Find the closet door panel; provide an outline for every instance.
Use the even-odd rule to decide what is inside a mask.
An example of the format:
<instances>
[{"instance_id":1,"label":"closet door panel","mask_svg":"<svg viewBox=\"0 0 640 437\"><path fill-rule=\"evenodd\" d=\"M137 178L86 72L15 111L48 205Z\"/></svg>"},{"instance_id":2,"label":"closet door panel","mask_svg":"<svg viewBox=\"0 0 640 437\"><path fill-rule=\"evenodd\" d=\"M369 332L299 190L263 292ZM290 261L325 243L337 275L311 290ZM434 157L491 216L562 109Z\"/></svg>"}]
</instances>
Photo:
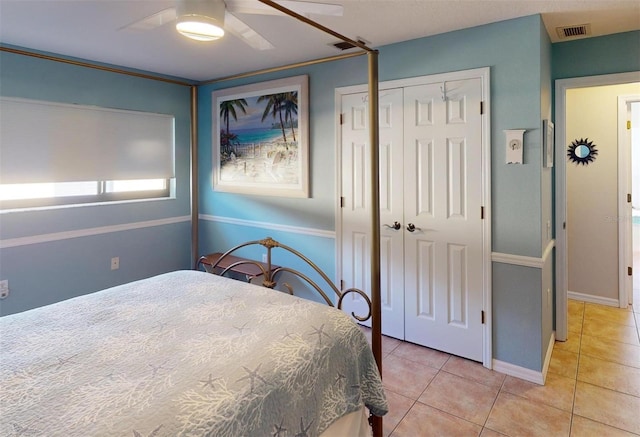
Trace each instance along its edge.
<instances>
[{"instance_id":1,"label":"closet door panel","mask_svg":"<svg viewBox=\"0 0 640 437\"><path fill-rule=\"evenodd\" d=\"M403 198L396 193L402 192L403 178L402 160L403 142L403 116L402 89L385 91L380 97L379 108L380 131L379 146L380 220L382 333L389 336L404 339L404 278L402 228L395 229L394 222L403 223ZM370 227L371 219L369 161L370 152L368 120L363 114L368 114L368 97L366 93L342 96L342 195L345 204L341 209L343 250L342 277L345 288L361 283L358 287L370 294ZM362 314L363 300L352 294L343 307L349 314L352 308L358 308ZM351 251L351 246L360 252L356 258ZM352 245L357 238L360 243Z\"/></svg>"},{"instance_id":2,"label":"closet door panel","mask_svg":"<svg viewBox=\"0 0 640 437\"><path fill-rule=\"evenodd\" d=\"M405 112L413 115L405 118L405 166L417 171L405 171L405 221L414 227L405 230L405 281L409 284L411 278L416 278L415 286L405 288L406 300L405 337L409 341L482 362L482 347L483 343L481 322L482 300L482 223L480 213L482 194L481 116L480 112L481 86L480 78L408 87L404 89ZM429 144L431 149L429 165L410 165L421 157L416 151L416 144ZM421 108L427 106L426 101L430 104L431 123L424 123ZM427 297L432 300L432 313L427 318L423 314ZM431 247L430 259L421 256L418 247ZM428 214L423 206L426 190L430 193ZM419 304L419 308L410 307Z\"/></svg>"}]
</instances>

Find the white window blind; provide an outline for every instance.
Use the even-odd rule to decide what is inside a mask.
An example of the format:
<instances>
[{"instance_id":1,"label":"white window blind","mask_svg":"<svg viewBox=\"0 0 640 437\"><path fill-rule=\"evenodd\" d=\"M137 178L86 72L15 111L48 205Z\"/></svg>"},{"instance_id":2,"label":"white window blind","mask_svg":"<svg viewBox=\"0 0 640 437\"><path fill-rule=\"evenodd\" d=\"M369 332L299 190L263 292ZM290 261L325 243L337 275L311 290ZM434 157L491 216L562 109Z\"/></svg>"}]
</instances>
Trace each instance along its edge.
<instances>
[{"instance_id":1,"label":"white window blind","mask_svg":"<svg viewBox=\"0 0 640 437\"><path fill-rule=\"evenodd\" d=\"M0 184L10 184L107 180L166 179L174 177L174 117L169 115L47 102L14 98L0 97Z\"/></svg>"}]
</instances>

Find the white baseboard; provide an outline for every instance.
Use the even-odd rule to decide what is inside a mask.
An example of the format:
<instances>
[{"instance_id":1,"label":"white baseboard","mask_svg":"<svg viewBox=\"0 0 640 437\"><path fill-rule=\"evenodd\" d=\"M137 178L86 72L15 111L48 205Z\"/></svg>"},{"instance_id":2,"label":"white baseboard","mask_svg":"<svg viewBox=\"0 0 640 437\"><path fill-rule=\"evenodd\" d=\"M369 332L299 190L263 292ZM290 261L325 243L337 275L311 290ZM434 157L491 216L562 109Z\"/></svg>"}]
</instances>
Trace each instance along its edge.
<instances>
[{"instance_id":1,"label":"white baseboard","mask_svg":"<svg viewBox=\"0 0 640 437\"><path fill-rule=\"evenodd\" d=\"M519 366L494 359L492 363L493 370L502 373L521 379L541 385L544 385L544 377L543 372L536 371Z\"/></svg>"},{"instance_id":2,"label":"white baseboard","mask_svg":"<svg viewBox=\"0 0 640 437\"><path fill-rule=\"evenodd\" d=\"M619 299L608 298L597 296L576 292L571 291L567 291L567 298L579 301L599 304L609 306L615 307L619 307Z\"/></svg>"},{"instance_id":3,"label":"white baseboard","mask_svg":"<svg viewBox=\"0 0 640 437\"><path fill-rule=\"evenodd\" d=\"M543 386L546 381L546 377L550 363L551 358L555 343L555 331L553 331L548 345L542 370Z\"/></svg>"}]
</instances>

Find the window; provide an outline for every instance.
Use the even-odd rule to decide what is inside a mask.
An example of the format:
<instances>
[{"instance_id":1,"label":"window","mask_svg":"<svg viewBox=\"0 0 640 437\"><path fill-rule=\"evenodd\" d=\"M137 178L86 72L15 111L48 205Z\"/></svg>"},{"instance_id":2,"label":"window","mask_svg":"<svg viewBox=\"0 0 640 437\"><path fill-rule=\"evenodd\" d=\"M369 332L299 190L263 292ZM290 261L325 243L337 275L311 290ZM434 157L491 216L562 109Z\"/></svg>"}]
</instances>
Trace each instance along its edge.
<instances>
[{"instance_id":1,"label":"window","mask_svg":"<svg viewBox=\"0 0 640 437\"><path fill-rule=\"evenodd\" d=\"M7 210L91 203L171 197L171 179L148 179L146 180L129 180L107 181L41 183L13 184L0 184L0 210Z\"/></svg>"},{"instance_id":2,"label":"window","mask_svg":"<svg viewBox=\"0 0 640 437\"><path fill-rule=\"evenodd\" d=\"M0 187L0 210L166 197L170 196L174 178L174 117L170 115L12 98L0 97Z\"/></svg>"}]
</instances>

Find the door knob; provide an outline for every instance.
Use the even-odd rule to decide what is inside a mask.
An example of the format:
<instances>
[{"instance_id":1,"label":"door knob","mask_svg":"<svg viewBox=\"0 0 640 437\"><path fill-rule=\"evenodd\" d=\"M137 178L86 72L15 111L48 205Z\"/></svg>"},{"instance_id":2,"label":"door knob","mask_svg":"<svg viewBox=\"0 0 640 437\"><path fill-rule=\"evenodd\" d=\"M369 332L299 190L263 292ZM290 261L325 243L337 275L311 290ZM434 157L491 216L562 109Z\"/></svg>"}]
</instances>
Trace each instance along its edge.
<instances>
[{"instance_id":1,"label":"door knob","mask_svg":"<svg viewBox=\"0 0 640 437\"><path fill-rule=\"evenodd\" d=\"M414 232L416 230L421 231L422 229L418 227L416 227L413 223L409 223L406 228L409 232Z\"/></svg>"},{"instance_id":2,"label":"door knob","mask_svg":"<svg viewBox=\"0 0 640 437\"><path fill-rule=\"evenodd\" d=\"M397 230L401 228L401 224L397 221L394 221L393 225L385 224L383 226Z\"/></svg>"}]
</instances>

